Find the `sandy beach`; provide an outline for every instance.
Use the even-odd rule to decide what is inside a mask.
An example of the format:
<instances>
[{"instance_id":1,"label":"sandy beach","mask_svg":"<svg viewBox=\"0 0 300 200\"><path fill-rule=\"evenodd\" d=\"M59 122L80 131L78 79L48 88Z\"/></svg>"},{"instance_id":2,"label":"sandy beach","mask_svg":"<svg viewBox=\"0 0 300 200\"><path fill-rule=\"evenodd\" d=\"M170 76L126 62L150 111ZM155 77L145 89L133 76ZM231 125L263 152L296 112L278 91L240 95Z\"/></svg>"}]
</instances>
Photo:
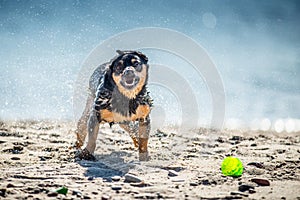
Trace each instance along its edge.
<instances>
[{"instance_id":1,"label":"sandy beach","mask_svg":"<svg viewBox=\"0 0 300 200\"><path fill-rule=\"evenodd\" d=\"M74 160L75 149L70 148L75 140L74 129L74 124L67 122L42 122L27 121L23 122L0 122L0 199L158 199L300 199L300 133L278 133L258 131L216 131L204 129L177 132L170 129L152 130L149 147L151 156L151 160L147 162L139 162L137 150L133 146L130 137L117 124L111 128L105 125L101 127L101 134L99 134L97 148L95 154L97 162ZM220 168L222 160L229 155L237 156L243 162L244 171L241 177L234 178L222 175ZM67 195L55 192L62 187L68 188Z\"/></svg>"}]
</instances>

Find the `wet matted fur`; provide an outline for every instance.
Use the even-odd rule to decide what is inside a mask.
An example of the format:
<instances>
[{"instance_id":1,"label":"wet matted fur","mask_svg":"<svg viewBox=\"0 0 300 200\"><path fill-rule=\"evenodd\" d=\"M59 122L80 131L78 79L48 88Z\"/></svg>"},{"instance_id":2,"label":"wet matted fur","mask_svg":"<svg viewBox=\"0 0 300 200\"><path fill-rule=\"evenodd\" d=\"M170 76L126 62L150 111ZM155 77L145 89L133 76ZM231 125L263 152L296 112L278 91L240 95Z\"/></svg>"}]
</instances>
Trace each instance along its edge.
<instances>
[{"instance_id":1,"label":"wet matted fur","mask_svg":"<svg viewBox=\"0 0 300 200\"><path fill-rule=\"evenodd\" d=\"M150 119L149 115L152 107L152 100L147 90L148 72L149 67L148 62L148 58L140 52L136 51L121 51L117 50L118 55L109 62L101 65L95 70L90 79L89 88L90 92L85 109L78 123L76 132L77 136L76 146L79 150L83 145L86 137L88 134L88 142L85 148L76 155L81 159L92 160L96 159L93 155L96 146L96 142L100 123L109 123L110 125L117 123L126 131L128 132L132 139L134 144L139 150L139 160L149 160L148 149L148 141L150 129ZM136 128L135 124L139 127Z\"/></svg>"}]
</instances>

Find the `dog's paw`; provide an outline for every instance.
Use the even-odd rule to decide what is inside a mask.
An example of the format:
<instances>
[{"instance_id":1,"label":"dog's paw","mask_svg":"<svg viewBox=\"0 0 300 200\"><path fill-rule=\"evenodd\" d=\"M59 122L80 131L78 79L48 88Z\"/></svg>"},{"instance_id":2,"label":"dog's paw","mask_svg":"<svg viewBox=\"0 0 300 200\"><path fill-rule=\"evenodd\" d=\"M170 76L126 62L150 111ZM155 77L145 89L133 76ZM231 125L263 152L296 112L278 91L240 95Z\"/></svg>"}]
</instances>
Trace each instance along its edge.
<instances>
[{"instance_id":1,"label":"dog's paw","mask_svg":"<svg viewBox=\"0 0 300 200\"><path fill-rule=\"evenodd\" d=\"M77 140L74 145L74 146L76 149L80 149L83 145L83 143Z\"/></svg>"},{"instance_id":2,"label":"dog's paw","mask_svg":"<svg viewBox=\"0 0 300 200\"><path fill-rule=\"evenodd\" d=\"M148 151L147 152L139 153L139 161L149 161L150 159L150 157Z\"/></svg>"},{"instance_id":3,"label":"dog's paw","mask_svg":"<svg viewBox=\"0 0 300 200\"><path fill-rule=\"evenodd\" d=\"M73 149L80 150L82 146L82 144L80 144L77 140L76 142L72 142L71 145L70 147L69 145L69 149Z\"/></svg>"},{"instance_id":4,"label":"dog's paw","mask_svg":"<svg viewBox=\"0 0 300 200\"><path fill-rule=\"evenodd\" d=\"M75 161L76 159L83 160L96 161L96 159L94 155L92 154L91 154L86 148L82 150L77 152L75 155Z\"/></svg>"}]
</instances>

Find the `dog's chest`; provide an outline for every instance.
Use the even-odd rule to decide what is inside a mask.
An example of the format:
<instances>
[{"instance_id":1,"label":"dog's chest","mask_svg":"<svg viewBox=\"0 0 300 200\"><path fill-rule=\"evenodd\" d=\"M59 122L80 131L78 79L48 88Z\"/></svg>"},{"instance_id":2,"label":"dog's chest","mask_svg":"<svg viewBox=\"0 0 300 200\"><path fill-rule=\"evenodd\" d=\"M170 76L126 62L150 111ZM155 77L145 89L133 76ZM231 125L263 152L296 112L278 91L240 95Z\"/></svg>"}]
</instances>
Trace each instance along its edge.
<instances>
[{"instance_id":1,"label":"dog's chest","mask_svg":"<svg viewBox=\"0 0 300 200\"><path fill-rule=\"evenodd\" d=\"M147 92L143 94L139 95L134 99L129 99L123 96L117 95L110 92L106 90L102 90L102 91L98 93L95 102L95 108L100 115L101 121L106 122L112 122L135 121L141 119L145 119L149 114L151 110L152 102L151 98Z\"/></svg>"},{"instance_id":2,"label":"dog's chest","mask_svg":"<svg viewBox=\"0 0 300 200\"><path fill-rule=\"evenodd\" d=\"M100 111L101 116L101 120L107 122L118 122L131 121L135 121L140 119L144 119L149 115L150 111L150 106L148 105L139 105L136 110L135 113L130 113L132 114L125 115L115 110L104 109Z\"/></svg>"}]
</instances>

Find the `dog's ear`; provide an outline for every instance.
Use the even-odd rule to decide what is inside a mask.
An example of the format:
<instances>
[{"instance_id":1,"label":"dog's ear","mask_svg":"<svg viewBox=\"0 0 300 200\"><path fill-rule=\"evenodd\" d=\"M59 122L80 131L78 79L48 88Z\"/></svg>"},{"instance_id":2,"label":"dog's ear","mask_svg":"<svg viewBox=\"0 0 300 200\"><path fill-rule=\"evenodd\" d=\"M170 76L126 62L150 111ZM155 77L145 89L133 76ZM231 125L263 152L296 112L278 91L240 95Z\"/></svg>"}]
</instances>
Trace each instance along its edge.
<instances>
[{"instance_id":1,"label":"dog's ear","mask_svg":"<svg viewBox=\"0 0 300 200\"><path fill-rule=\"evenodd\" d=\"M135 55L136 54L141 58L144 60L144 61L146 65L148 61L148 57L144 54L142 52L136 51L135 51Z\"/></svg>"},{"instance_id":2,"label":"dog's ear","mask_svg":"<svg viewBox=\"0 0 300 200\"><path fill-rule=\"evenodd\" d=\"M109 62L110 70L114 64L122 55L130 53L130 51L127 51L117 50L115 51L119 54L117 55L109 61Z\"/></svg>"},{"instance_id":3,"label":"dog's ear","mask_svg":"<svg viewBox=\"0 0 300 200\"><path fill-rule=\"evenodd\" d=\"M115 51L120 55L126 54L123 52L125 51L118 50Z\"/></svg>"}]
</instances>

